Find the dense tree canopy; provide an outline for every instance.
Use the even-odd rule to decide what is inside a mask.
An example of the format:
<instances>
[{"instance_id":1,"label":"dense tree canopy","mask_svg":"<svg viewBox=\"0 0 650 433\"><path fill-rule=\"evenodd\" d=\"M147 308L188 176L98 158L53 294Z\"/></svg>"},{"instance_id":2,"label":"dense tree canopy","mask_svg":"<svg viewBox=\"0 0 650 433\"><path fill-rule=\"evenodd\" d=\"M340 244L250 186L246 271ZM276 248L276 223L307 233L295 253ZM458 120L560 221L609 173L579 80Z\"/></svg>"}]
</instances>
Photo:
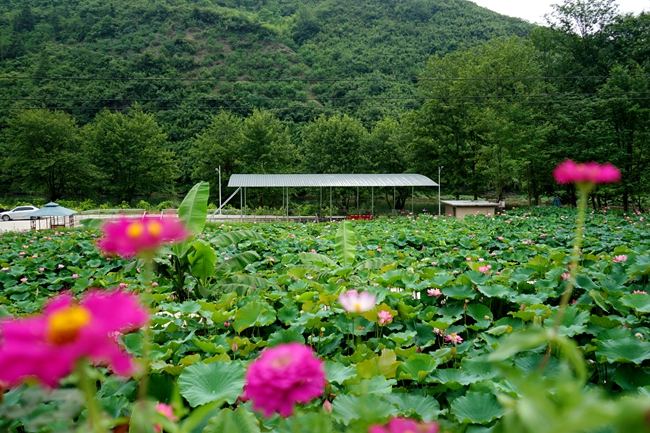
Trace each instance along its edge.
<instances>
[{"instance_id":1,"label":"dense tree canopy","mask_svg":"<svg viewBox=\"0 0 650 433\"><path fill-rule=\"evenodd\" d=\"M395 1L290 0L124 1L51 2L6 0L0 3L0 118L2 157L0 182L8 192L44 192L53 197L106 194L117 200L132 200L137 196L186 190L195 180L217 181L216 167L222 166L225 181L231 173L333 172L421 172L437 179L438 167L443 166L443 192L458 195L501 197L511 191L527 194L531 204L558 193L565 203L575 199L573 187L556 185L550 172L563 159L609 161L621 167L624 179L617 185L600 188L592 195L594 205L620 204L625 208L645 206L650 189L647 179L650 112L648 89L650 14L620 15L614 0L566 0L555 6L546 26L536 27L518 20L502 17L463 0L419 0ZM75 168L50 178L65 179L81 174L88 180L73 188L68 180L43 188L16 165L20 147L65 125L44 151ZM85 146L71 155L64 153L78 145L76 124L81 125ZM19 127L31 117L49 119L33 128ZM259 195L259 203L281 203L276 197ZM405 193L398 191L398 208Z\"/></svg>"},{"instance_id":2,"label":"dense tree canopy","mask_svg":"<svg viewBox=\"0 0 650 433\"><path fill-rule=\"evenodd\" d=\"M173 153L165 150L166 135L151 115L136 109L125 115L118 112L113 113L106 110L99 113L93 122L85 126L84 135L87 147L86 151L101 173L99 191L115 196L118 201L131 202L136 195L146 195L156 192L173 192L173 182L178 173Z\"/></svg>"}]
</instances>

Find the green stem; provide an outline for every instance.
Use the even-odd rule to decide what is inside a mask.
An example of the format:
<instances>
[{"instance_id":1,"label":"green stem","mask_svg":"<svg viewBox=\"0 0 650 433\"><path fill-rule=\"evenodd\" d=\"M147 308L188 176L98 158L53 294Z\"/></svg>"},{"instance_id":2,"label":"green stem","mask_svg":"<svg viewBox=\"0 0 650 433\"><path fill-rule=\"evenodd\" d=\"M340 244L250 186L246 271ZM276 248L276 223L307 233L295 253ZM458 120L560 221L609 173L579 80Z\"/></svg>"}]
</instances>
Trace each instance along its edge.
<instances>
[{"instance_id":1,"label":"green stem","mask_svg":"<svg viewBox=\"0 0 650 433\"><path fill-rule=\"evenodd\" d=\"M571 259L571 267L565 290L562 295L553 327L551 331L551 340L544 356L537 369L540 372L544 370L550 358L553 348L553 343L559 334L559 328L562 322L565 311L573 291L578 272L578 267L580 260L580 253L583 237L583 230L585 226L586 210L589 192L593 189L594 185L590 183L578 184L578 191L579 195L574 243Z\"/></svg>"},{"instance_id":2,"label":"green stem","mask_svg":"<svg viewBox=\"0 0 650 433\"><path fill-rule=\"evenodd\" d=\"M140 379L138 394L138 400L144 407L146 404L151 358L150 360L152 333L150 325L146 324L143 329L142 351L141 356L142 375ZM146 305L150 307L152 303L152 298L151 293L153 290L152 282L153 270L153 260L147 259L144 266L145 272L144 277L149 290L145 290L144 296Z\"/></svg>"},{"instance_id":3,"label":"green stem","mask_svg":"<svg viewBox=\"0 0 650 433\"><path fill-rule=\"evenodd\" d=\"M561 298L552 332L557 337L559 329L562 322L566 307L572 294L578 272L578 268L580 260L580 252L582 244L585 223L587 202L589 193L593 186L589 184L587 185L578 185L579 198L578 203L578 212L575 230L575 235L574 244L572 252L570 276L567 282L565 290Z\"/></svg>"},{"instance_id":4,"label":"green stem","mask_svg":"<svg viewBox=\"0 0 650 433\"><path fill-rule=\"evenodd\" d=\"M89 376L88 364L84 358L77 363L76 370L79 380L79 386L84 394L87 402L87 409L88 415L87 420L91 433L104 433L104 431L101 420L101 412L97 404L96 398L96 389Z\"/></svg>"}]
</instances>

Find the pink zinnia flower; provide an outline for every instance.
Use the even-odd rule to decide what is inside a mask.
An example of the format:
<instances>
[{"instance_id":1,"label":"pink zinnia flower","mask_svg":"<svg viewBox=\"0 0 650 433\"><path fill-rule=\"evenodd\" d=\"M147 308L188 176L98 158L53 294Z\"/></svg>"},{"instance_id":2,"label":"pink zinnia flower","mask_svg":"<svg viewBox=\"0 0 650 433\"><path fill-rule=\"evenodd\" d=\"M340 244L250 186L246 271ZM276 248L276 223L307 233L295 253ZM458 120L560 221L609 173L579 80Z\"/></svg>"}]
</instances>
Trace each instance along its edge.
<instances>
[{"instance_id":1,"label":"pink zinnia flower","mask_svg":"<svg viewBox=\"0 0 650 433\"><path fill-rule=\"evenodd\" d=\"M447 342L451 342L455 344L459 344L463 342L463 340L461 336L454 332L445 336L445 341Z\"/></svg>"},{"instance_id":2,"label":"pink zinnia flower","mask_svg":"<svg viewBox=\"0 0 650 433\"><path fill-rule=\"evenodd\" d=\"M392 321L393 317L389 311L381 310L383 311L378 311L377 314L379 319L378 321L379 325L390 324Z\"/></svg>"},{"instance_id":3,"label":"pink zinnia flower","mask_svg":"<svg viewBox=\"0 0 650 433\"><path fill-rule=\"evenodd\" d=\"M553 172L554 177L558 183L605 183L618 182L621 177L620 171L615 167L608 163L603 165L593 162L579 164L569 159L558 165Z\"/></svg>"},{"instance_id":4,"label":"pink zinnia flower","mask_svg":"<svg viewBox=\"0 0 650 433\"><path fill-rule=\"evenodd\" d=\"M154 218L132 219L122 218L118 221L105 223L102 228L103 238L98 241L98 247L106 253L113 254L129 258L141 253L151 253L164 243L182 241L188 237L189 233L180 220L169 218L160 219Z\"/></svg>"},{"instance_id":5,"label":"pink zinnia flower","mask_svg":"<svg viewBox=\"0 0 650 433\"><path fill-rule=\"evenodd\" d=\"M119 375L130 375L134 369L131 359L115 342L112 336L116 332L125 333L142 326L148 321L148 314L140 304L136 296L118 291L108 292L95 290L88 293L80 303L74 302L70 294L60 295L50 300L43 308L43 314L19 319L9 319L0 321L0 333L2 340L0 347L0 380L14 386L29 377L35 377L43 383L51 387L55 387L60 379L70 374L79 359L86 358L95 363L109 366Z\"/></svg>"},{"instance_id":6,"label":"pink zinnia flower","mask_svg":"<svg viewBox=\"0 0 650 433\"><path fill-rule=\"evenodd\" d=\"M624 262L629 258L625 255L618 255L613 258L613 262L616 263Z\"/></svg>"},{"instance_id":7,"label":"pink zinnia flower","mask_svg":"<svg viewBox=\"0 0 650 433\"><path fill-rule=\"evenodd\" d=\"M432 296L438 297L442 296L442 292L438 288L434 288L432 289L427 289L427 295L431 297Z\"/></svg>"},{"instance_id":8,"label":"pink zinnia flower","mask_svg":"<svg viewBox=\"0 0 650 433\"><path fill-rule=\"evenodd\" d=\"M338 301L347 312L360 313L368 311L374 307L376 302L376 295L363 291L359 293L355 290L348 290L347 292L340 295Z\"/></svg>"},{"instance_id":9,"label":"pink zinnia flower","mask_svg":"<svg viewBox=\"0 0 650 433\"><path fill-rule=\"evenodd\" d=\"M439 425L436 423L420 423L414 420L402 418L393 418L384 426L375 425L370 427L368 433L437 433L439 430Z\"/></svg>"},{"instance_id":10,"label":"pink zinnia flower","mask_svg":"<svg viewBox=\"0 0 650 433\"><path fill-rule=\"evenodd\" d=\"M263 411L265 417L270 417L276 412L284 417L291 416L296 403L305 403L322 395L326 385L326 375L323 362L316 355L310 347L299 343L281 344L276 347L264 350L259 358L250 364L246 373L246 383L244 391L251 400L253 409Z\"/></svg>"}]
</instances>

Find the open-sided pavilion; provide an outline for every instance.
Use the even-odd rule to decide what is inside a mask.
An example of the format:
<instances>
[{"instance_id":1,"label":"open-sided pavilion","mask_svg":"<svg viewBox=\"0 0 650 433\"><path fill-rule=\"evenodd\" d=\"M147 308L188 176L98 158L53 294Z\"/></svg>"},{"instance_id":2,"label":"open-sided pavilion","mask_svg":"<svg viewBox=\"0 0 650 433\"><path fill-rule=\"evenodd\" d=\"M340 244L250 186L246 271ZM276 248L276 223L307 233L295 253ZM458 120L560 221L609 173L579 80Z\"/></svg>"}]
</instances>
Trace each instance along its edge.
<instances>
[{"instance_id":1,"label":"open-sided pavilion","mask_svg":"<svg viewBox=\"0 0 650 433\"><path fill-rule=\"evenodd\" d=\"M332 188L357 188L357 208L359 201L359 187L371 188L371 214L374 214L374 187L393 187L395 196L395 188L400 187L411 187L413 205L414 187L438 187L437 183L422 174L233 174L230 178L228 186L238 188L225 202L220 204L218 211L239 192L242 205L241 210L243 216L246 208L246 188L283 188L283 207L285 203L288 217L289 188L299 187L320 188L320 207L322 208L323 188L329 188L330 218L332 218Z\"/></svg>"}]
</instances>

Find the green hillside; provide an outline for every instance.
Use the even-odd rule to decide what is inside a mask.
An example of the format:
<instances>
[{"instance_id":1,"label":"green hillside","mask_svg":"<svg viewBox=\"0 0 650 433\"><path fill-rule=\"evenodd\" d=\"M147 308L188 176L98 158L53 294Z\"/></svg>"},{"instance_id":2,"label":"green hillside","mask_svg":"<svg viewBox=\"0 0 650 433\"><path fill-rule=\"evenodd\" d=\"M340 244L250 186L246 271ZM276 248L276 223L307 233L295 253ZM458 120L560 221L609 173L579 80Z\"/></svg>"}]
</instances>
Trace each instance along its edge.
<instances>
[{"instance_id":1,"label":"green hillside","mask_svg":"<svg viewBox=\"0 0 650 433\"><path fill-rule=\"evenodd\" d=\"M353 2L338 0L221 0L187 1L183 0L89 1L3 0L0 4L0 86L3 96L1 107L31 106L64 108L82 124L92 119L100 108L123 109L138 103L144 110L154 112L174 141L181 141L201 130L207 117L222 106L246 116L254 108L275 108L274 114L283 120L308 121L322 113L333 114L327 107L335 107L369 122L416 105L414 80L432 54L445 54L461 47L475 45L496 36L526 34L533 27L523 21L504 17L464 0L358 0ZM0 116L6 117L8 110L1 110Z\"/></svg>"}]
</instances>

